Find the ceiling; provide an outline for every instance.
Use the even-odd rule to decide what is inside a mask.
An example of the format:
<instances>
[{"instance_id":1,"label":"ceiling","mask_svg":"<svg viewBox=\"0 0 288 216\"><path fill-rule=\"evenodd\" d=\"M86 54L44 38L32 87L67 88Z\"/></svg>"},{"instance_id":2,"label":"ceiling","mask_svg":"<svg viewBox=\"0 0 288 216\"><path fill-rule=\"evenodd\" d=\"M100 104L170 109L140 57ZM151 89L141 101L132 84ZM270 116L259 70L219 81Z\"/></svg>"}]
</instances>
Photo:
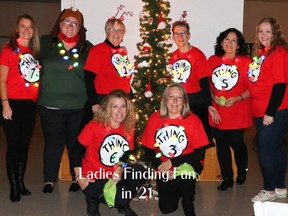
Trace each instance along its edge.
<instances>
[{"instance_id":1,"label":"ceiling","mask_svg":"<svg viewBox=\"0 0 288 216\"><path fill-rule=\"evenodd\" d=\"M41 3L41 2L45 3L43 2L48 3L61 3L61 0L10 0L8 1L22 2L37 2ZM244 2L247 1L252 1L267 2L288 2L288 0L244 0ZM1 1L6 1L8 0L0 0Z\"/></svg>"},{"instance_id":2,"label":"ceiling","mask_svg":"<svg viewBox=\"0 0 288 216\"><path fill-rule=\"evenodd\" d=\"M9 1L22 2L32 2L47 3L61 3L61 0L10 0ZM7 1L9 0L1 0L0 1Z\"/></svg>"}]
</instances>

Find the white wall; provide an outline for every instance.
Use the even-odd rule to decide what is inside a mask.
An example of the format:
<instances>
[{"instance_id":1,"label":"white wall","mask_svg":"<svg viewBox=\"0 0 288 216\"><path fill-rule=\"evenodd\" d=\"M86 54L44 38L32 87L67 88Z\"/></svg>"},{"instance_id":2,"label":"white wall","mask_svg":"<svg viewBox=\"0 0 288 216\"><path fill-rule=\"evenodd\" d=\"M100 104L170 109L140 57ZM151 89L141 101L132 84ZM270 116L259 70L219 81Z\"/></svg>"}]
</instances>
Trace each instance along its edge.
<instances>
[{"instance_id":1,"label":"white wall","mask_svg":"<svg viewBox=\"0 0 288 216\"><path fill-rule=\"evenodd\" d=\"M169 17L172 18L172 22L179 20L183 11L186 10L188 14L186 18L190 25L191 31L191 44L201 49L206 55L208 57L214 53L213 46L219 33L230 27L234 27L242 31L243 23L243 16L244 0L170 0L171 7ZM87 30L87 38L94 44L101 42L105 39L104 29L104 25L108 18L116 14L120 5L124 5L124 9L118 13L127 12L132 12L134 16L126 16L124 21L127 31L122 44L128 48L130 61L133 61L133 56L138 54L136 44L142 41L139 35L139 14L143 7L143 2L140 0L74 0L62 0L61 5L62 9L71 7L71 2L75 2L75 6L83 13ZM171 49L174 50L175 46Z\"/></svg>"}]
</instances>

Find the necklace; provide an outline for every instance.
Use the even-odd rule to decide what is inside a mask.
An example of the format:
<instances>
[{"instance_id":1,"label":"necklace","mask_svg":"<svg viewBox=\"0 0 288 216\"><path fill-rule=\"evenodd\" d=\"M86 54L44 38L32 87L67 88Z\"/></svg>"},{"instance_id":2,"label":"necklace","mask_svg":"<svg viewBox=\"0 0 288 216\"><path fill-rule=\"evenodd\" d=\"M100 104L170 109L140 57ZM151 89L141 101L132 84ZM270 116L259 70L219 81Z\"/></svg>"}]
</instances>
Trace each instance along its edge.
<instances>
[{"instance_id":1,"label":"necklace","mask_svg":"<svg viewBox=\"0 0 288 216\"><path fill-rule=\"evenodd\" d=\"M72 48L71 51L71 55L65 48L63 42L59 41L57 45L58 49L59 47L59 51L60 57L61 55L64 61L68 61L70 59L71 64L69 64L68 69L69 70L71 70L76 67L80 65L79 64L78 60L79 56L78 51L80 51L76 48Z\"/></svg>"}]
</instances>

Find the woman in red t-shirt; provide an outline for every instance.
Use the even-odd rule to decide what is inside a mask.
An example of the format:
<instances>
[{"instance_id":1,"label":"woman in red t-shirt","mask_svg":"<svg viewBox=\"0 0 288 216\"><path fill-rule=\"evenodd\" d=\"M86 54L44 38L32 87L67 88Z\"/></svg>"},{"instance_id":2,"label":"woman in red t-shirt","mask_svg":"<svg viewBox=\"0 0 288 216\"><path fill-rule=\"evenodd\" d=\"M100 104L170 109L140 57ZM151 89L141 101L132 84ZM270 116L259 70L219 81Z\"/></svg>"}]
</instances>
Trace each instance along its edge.
<instances>
[{"instance_id":1,"label":"woman in red t-shirt","mask_svg":"<svg viewBox=\"0 0 288 216\"><path fill-rule=\"evenodd\" d=\"M252 202L274 200L277 198L287 196L287 190L285 187L285 179L287 167L287 157L286 148L284 148L284 142L285 135L288 131L288 91L287 87L288 81L288 43L284 38L279 23L272 17L266 17L260 21L256 28L256 38L254 46L253 58L254 62L250 65L248 75L250 83L249 90L251 97L252 115L256 118L257 136L257 143L259 147L259 160L262 172L264 183L263 188L256 196L252 198Z\"/></svg>"},{"instance_id":2,"label":"woman in red t-shirt","mask_svg":"<svg viewBox=\"0 0 288 216\"><path fill-rule=\"evenodd\" d=\"M29 142L33 131L36 111L36 101L38 96L39 66L38 62L34 59L37 55L39 51L39 40L37 27L32 17L27 14L19 16L9 43L5 46L1 52L0 59L0 72L1 108L2 113L1 118L4 131L7 141L6 164L7 173L10 185L10 200L13 202L20 202L20 195L31 195L31 193L25 186L23 182L26 167Z\"/></svg>"},{"instance_id":3,"label":"woman in red t-shirt","mask_svg":"<svg viewBox=\"0 0 288 216\"><path fill-rule=\"evenodd\" d=\"M166 214L176 211L178 207L179 195L182 197L182 204L185 215L195 215L194 206L195 184L197 175L202 172L206 146L209 142L201 121L198 116L190 112L188 98L184 88L181 84L173 83L165 89L162 99L160 111L152 114L149 119L143 134L141 141L145 147L147 156L153 167L156 171L157 177L157 186L159 194L159 207L162 212ZM186 174L192 170L197 173L196 175L187 176L181 174L177 177L177 169L181 168L187 165L190 169L183 170Z\"/></svg>"},{"instance_id":4,"label":"woman in red t-shirt","mask_svg":"<svg viewBox=\"0 0 288 216\"><path fill-rule=\"evenodd\" d=\"M214 134L217 146L217 155L223 180L221 184L216 188L219 190L227 190L228 188L233 186L233 177L232 160L230 147L233 149L237 168L237 177L236 182L239 186L244 183L246 179L246 175L248 168L248 157L246 145L244 141L244 130L252 125L252 119L249 94L248 89L249 82L247 76L248 67L251 60L246 54L245 41L240 31L234 28L229 28L218 35L215 47L215 54L208 59L212 71L210 82L213 101L213 105L218 111L221 119L212 119L209 115L209 123L214 129Z\"/></svg>"},{"instance_id":5,"label":"woman in red t-shirt","mask_svg":"<svg viewBox=\"0 0 288 216\"><path fill-rule=\"evenodd\" d=\"M76 179L80 186L86 196L87 208L89 215L100 215L99 210L99 202L108 203L103 192L106 183L111 179L113 184L116 184L115 202L113 207L117 207L119 212L128 215L137 215L129 206L132 196L123 197L122 194L129 194L133 195L136 191L145 181L140 174L144 172L144 168L140 165L136 164L126 164L130 150L134 150L134 132L135 116L132 104L127 95L123 90L117 89L112 91L103 99L97 112L93 120L86 125L78 137L78 142L73 149L73 164L76 175ZM81 162L82 151L86 148L84 157ZM138 172L138 175L133 175Z\"/></svg>"}]
</instances>

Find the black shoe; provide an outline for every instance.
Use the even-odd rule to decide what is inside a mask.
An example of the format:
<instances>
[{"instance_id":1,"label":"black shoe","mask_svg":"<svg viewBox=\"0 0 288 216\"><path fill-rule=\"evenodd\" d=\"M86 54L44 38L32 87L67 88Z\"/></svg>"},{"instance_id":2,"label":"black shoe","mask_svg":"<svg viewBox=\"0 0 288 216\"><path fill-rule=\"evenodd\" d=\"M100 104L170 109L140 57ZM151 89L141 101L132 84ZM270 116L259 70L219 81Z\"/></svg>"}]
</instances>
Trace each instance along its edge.
<instances>
[{"instance_id":1,"label":"black shoe","mask_svg":"<svg viewBox=\"0 0 288 216\"><path fill-rule=\"evenodd\" d=\"M43 189L43 193L52 193L53 191L53 187L54 187L52 183L46 183Z\"/></svg>"},{"instance_id":2,"label":"black shoe","mask_svg":"<svg viewBox=\"0 0 288 216\"><path fill-rule=\"evenodd\" d=\"M220 185L216 188L221 191L225 191L226 190L230 187L233 187L233 183L234 183L232 178L224 178L221 184L222 185Z\"/></svg>"},{"instance_id":3,"label":"black shoe","mask_svg":"<svg viewBox=\"0 0 288 216\"><path fill-rule=\"evenodd\" d=\"M120 208L119 206L118 211L120 214L125 214L125 216L137 216L137 214L131 209L129 205L127 205L125 206Z\"/></svg>"},{"instance_id":4,"label":"black shoe","mask_svg":"<svg viewBox=\"0 0 288 216\"><path fill-rule=\"evenodd\" d=\"M87 212L88 216L100 216L99 208L100 204L101 203L97 200L93 198L89 197L86 196L85 201L86 199L87 208Z\"/></svg>"},{"instance_id":5,"label":"black shoe","mask_svg":"<svg viewBox=\"0 0 288 216\"><path fill-rule=\"evenodd\" d=\"M13 202L20 202L20 194L17 187L14 185L15 186L10 186L10 201Z\"/></svg>"},{"instance_id":6,"label":"black shoe","mask_svg":"<svg viewBox=\"0 0 288 216\"><path fill-rule=\"evenodd\" d=\"M78 183L74 181L73 181L69 188L69 191L72 192L76 192L81 189L80 188L80 187Z\"/></svg>"},{"instance_id":7,"label":"black shoe","mask_svg":"<svg viewBox=\"0 0 288 216\"><path fill-rule=\"evenodd\" d=\"M246 175L239 175L238 177L237 175L236 183L237 185L241 185L245 183L246 179Z\"/></svg>"}]
</instances>

